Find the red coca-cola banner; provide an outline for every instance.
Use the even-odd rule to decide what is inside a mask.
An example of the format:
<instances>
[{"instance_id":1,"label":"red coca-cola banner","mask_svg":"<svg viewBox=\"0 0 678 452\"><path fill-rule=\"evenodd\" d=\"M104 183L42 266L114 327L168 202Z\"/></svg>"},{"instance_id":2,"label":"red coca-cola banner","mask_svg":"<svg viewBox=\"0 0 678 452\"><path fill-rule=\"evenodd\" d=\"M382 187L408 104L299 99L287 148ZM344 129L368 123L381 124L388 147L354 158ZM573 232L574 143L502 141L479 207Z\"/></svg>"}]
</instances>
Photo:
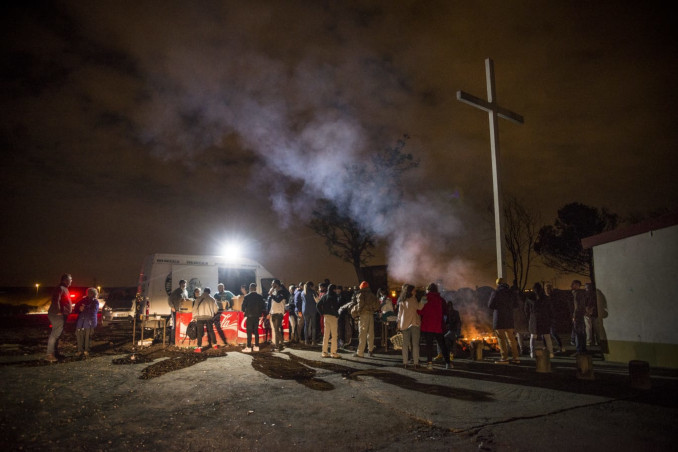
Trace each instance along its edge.
<instances>
[{"instance_id":1,"label":"red coca-cola banner","mask_svg":"<svg viewBox=\"0 0 678 452\"><path fill-rule=\"evenodd\" d=\"M225 311L221 313L220 321L220 325L229 344L235 343L240 344L246 343L246 326L244 313L240 311ZM186 329L192 318L192 313L187 313L179 312L177 315L177 328L175 328L175 344L179 347L193 347L197 346L197 340L192 340L187 337L186 333ZM288 313L284 313L282 325L283 329L283 340L289 339L289 326ZM260 321L258 331L260 343L264 341L266 336L266 331L262 321ZM208 344L207 332L203 332L202 345L204 346ZM269 330L268 335L269 340L271 340L272 333ZM218 343L220 340L218 333L215 331Z\"/></svg>"}]
</instances>

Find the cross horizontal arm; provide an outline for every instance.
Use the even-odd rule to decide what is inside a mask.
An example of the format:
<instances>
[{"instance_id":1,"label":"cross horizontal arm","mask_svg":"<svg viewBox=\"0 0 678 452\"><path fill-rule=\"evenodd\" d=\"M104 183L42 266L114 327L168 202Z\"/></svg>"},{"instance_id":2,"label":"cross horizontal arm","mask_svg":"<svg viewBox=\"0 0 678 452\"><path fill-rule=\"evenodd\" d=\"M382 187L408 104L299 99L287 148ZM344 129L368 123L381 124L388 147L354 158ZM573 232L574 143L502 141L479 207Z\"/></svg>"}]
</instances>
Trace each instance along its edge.
<instances>
[{"instance_id":1,"label":"cross horizontal arm","mask_svg":"<svg viewBox=\"0 0 678 452\"><path fill-rule=\"evenodd\" d=\"M457 100L488 112L496 111L497 115L503 118L519 124L523 124L524 120L523 116L501 107L495 104L492 104L480 98L474 96L463 91L457 91Z\"/></svg>"}]
</instances>

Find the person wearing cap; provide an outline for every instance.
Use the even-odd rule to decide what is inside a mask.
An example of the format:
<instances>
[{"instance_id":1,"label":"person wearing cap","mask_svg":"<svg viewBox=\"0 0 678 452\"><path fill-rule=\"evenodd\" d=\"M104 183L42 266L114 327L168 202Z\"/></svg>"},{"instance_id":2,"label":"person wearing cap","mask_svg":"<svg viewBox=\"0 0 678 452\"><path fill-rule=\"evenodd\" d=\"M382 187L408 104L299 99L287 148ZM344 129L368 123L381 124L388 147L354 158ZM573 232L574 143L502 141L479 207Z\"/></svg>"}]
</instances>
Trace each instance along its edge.
<instances>
[{"instance_id":1,"label":"person wearing cap","mask_svg":"<svg viewBox=\"0 0 678 452\"><path fill-rule=\"evenodd\" d=\"M496 334L501 356L495 363L500 364L508 364L508 348L510 347L513 359L510 361L515 364L520 363L514 327L514 309L517 307L518 303L509 287L502 278L496 278L497 287L492 293L488 302L488 307L493 310L493 329Z\"/></svg>"},{"instance_id":2,"label":"person wearing cap","mask_svg":"<svg viewBox=\"0 0 678 452\"><path fill-rule=\"evenodd\" d=\"M289 297L289 291L282 285L280 280L274 279L268 294L267 303L267 309L268 315L272 328L274 350L279 351L283 349L283 332L282 323L285 310L285 305Z\"/></svg>"},{"instance_id":3,"label":"person wearing cap","mask_svg":"<svg viewBox=\"0 0 678 452\"><path fill-rule=\"evenodd\" d=\"M365 280L359 285L359 290L356 296L357 309L359 313L359 342L358 347L353 356L363 358L366 345L369 356L373 356L374 344L374 313L380 310L380 305L379 301L370 289L369 285Z\"/></svg>"}]
</instances>

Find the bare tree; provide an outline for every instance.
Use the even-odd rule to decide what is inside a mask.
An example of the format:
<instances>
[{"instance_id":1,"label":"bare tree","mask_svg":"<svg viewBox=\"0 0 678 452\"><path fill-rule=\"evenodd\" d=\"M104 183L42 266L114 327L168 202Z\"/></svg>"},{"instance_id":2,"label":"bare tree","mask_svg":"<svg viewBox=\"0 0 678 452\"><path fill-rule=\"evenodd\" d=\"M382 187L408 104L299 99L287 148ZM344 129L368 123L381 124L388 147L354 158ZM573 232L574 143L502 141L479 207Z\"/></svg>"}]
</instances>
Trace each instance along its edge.
<instances>
[{"instance_id":1,"label":"bare tree","mask_svg":"<svg viewBox=\"0 0 678 452\"><path fill-rule=\"evenodd\" d=\"M395 145L370 154L365 162L356 162L352 167L342 169L346 187L352 187L336 199L320 199L312 213L312 218L308 225L314 232L323 237L330 253L353 266L359 281L363 279L361 268L373 254L372 250L375 246L377 238L369 223L353 217L349 206L355 204L362 194L369 193L377 200L370 215L385 215L397 206L403 196L400 186L402 173L419 165L412 155L403 151L409 137L404 135Z\"/></svg>"},{"instance_id":2,"label":"bare tree","mask_svg":"<svg viewBox=\"0 0 678 452\"><path fill-rule=\"evenodd\" d=\"M504 222L504 242L507 250L510 256L510 261L506 264L513 273L514 279L521 291L525 289L528 281L529 272L535 255L533 246L537 238L540 219L539 215L529 210L514 196L507 196L504 200L503 206Z\"/></svg>"}]
</instances>

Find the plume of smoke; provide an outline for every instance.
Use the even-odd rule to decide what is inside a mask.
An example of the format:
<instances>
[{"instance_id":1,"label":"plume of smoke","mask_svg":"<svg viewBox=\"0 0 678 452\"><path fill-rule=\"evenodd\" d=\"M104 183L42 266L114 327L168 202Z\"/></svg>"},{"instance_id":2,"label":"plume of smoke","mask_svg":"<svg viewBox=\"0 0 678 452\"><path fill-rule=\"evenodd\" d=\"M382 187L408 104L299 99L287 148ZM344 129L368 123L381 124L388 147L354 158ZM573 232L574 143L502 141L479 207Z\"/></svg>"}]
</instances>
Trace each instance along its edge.
<instances>
[{"instance_id":1,"label":"plume of smoke","mask_svg":"<svg viewBox=\"0 0 678 452\"><path fill-rule=\"evenodd\" d=\"M456 214L451 209L450 197L422 187L425 175L406 180L401 194L389 190L389 185L378 180L360 181L345 177L350 168L365 164L374 142L371 136L370 112L385 108L384 99L403 99L402 80L374 63L380 59L354 48L341 53L352 56L330 63L319 58L300 58L294 64L255 50L240 39L234 39L240 50L229 47L225 56L221 47L194 48L189 41L168 52L159 67L147 67L145 73L150 85L155 87L139 116L144 125L141 140L152 146L156 155L168 160L190 160L192 156L215 149L223 151L224 136L236 135L242 148L255 153L259 165L252 179L257 187L266 186L270 191L270 200L283 226L308 219L313 201L328 198L386 244L390 273L395 279L420 282L441 279L450 285L462 284L470 277L468 264L454 255L453 245L464 229ZM367 77L356 77L365 73L359 62L369 60L370 70ZM380 93L373 106L365 93ZM390 174L383 174L385 182Z\"/></svg>"}]
</instances>

